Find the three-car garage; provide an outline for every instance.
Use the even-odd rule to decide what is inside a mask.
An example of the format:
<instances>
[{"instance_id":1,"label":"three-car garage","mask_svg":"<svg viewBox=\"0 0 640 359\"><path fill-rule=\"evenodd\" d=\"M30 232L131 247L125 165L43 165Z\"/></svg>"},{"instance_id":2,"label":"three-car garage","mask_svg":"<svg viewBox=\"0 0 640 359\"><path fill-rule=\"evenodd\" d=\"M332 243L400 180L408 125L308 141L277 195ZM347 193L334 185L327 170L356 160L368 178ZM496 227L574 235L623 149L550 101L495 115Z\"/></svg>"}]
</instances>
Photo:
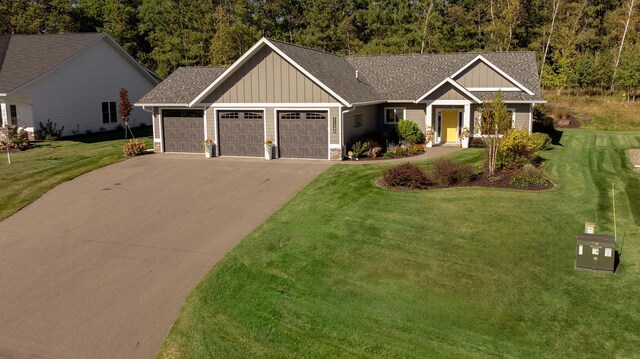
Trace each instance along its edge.
<instances>
[{"instance_id":1,"label":"three-car garage","mask_svg":"<svg viewBox=\"0 0 640 359\"><path fill-rule=\"evenodd\" d=\"M207 137L212 138L216 143L218 156L230 156L260 157L264 155L264 142L271 139L275 145L277 157L290 158L327 159L329 142L328 111L279 110L272 109L222 109L210 112L214 118L205 118L203 110L162 110L162 121L164 152L202 153L206 127L214 133L207 133ZM275 128L275 138L267 138L266 127ZM215 121L215 126L207 126L207 121Z\"/></svg>"}]
</instances>

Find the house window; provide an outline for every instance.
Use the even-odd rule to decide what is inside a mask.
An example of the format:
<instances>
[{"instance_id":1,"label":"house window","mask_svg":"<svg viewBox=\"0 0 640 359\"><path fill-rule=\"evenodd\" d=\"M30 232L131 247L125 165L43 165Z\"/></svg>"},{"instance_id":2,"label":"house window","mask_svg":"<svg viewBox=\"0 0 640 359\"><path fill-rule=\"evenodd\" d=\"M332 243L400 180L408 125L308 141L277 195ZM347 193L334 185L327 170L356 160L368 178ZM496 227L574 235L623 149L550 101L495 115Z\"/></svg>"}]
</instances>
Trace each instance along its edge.
<instances>
[{"instance_id":1,"label":"house window","mask_svg":"<svg viewBox=\"0 0 640 359\"><path fill-rule=\"evenodd\" d=\"M599 248L592 248L592 255L596 256L599 255Z\"/></svg>"},{"instance_id":2,"label":"house window","mask_svg":"<svg viewBox=\"0 0 640 359\"><path fill-rule=\"evenodd\" d=\"M356 128L360 127L363 125L362 114L359 114L354 116L353 127Z\"/></svg>"},{"instance_id":3,"label":"house window","mask_svg":"<svg viewBox=\"0 0 640 359\"><path fill-rule=\"evenodd\" d=\"M583 245L581 244L579 245L578 246L578 253L579 255L583 255Z\"/></svg>"},{"instance_id":4,"label":"house window","mask_svg":"<svg viewBox=\"0 0 640 359\"><path fill-rule=\"evenodd\" d=\"M11 125L17 125L18 121L17 114L17 109L16 105L10 105L10 121Z\"/></svg>"},{"instance_id":5,"label":"house window","mask_svg":"<svg viewBox=\"0 0 640 359\"><path fill-rule=\"evenodd\" d=\"M406 109L405 108L401 108L397 107L399 108L385 108L385 112L384 123L387 124L396 124L398 123L400 119L404 119L406 118L406 114L405 113Z\"/></svg>"},{"instance_id":6,"label":"house window","mask_svg":"<svg viewBox=\"0 0 640 359\"><path fill-rule=\"evenodd\" d=\"M515 128L516 114L516 112L514 108L507 108L507 112L511 117L511 121L510 126L511 128ZM482 118L482 109L480 108L476 111L478 111L478 120L479 122Z\"/></svg>"},{"instance_id":7,"label":"house window","mask_svg":"<svg viewBox=\"0 0 640 359\"><path fill-rule=\"evenodd\" d=\"M116 102L102 102L102 117L103 123L112 123L117 122L117 117Z\"/></svg>"}]
</instances>

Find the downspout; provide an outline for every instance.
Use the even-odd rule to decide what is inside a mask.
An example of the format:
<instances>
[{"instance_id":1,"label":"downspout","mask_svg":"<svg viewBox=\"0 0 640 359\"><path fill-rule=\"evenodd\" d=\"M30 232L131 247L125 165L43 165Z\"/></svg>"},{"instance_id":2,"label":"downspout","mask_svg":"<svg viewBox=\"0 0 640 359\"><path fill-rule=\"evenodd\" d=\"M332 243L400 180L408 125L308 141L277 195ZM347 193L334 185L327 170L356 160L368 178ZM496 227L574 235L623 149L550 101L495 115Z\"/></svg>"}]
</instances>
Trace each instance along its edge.
<instances>
[{"instance_id":1,"label":"downspout","mask_svg":"<svg viewBox=\"0 0 640 359\"><path fill-rule=\"evenodd\" d=\"M343 158L346 154L346 152L348 152L346 148L346 144L344 136L344 114L354 111L356 108L356 106L351 107L353 108L347 110L341 111L340 121L341 131L341 142L345 147L345 153L343 153Z\"/></svg>"}]
</instances>

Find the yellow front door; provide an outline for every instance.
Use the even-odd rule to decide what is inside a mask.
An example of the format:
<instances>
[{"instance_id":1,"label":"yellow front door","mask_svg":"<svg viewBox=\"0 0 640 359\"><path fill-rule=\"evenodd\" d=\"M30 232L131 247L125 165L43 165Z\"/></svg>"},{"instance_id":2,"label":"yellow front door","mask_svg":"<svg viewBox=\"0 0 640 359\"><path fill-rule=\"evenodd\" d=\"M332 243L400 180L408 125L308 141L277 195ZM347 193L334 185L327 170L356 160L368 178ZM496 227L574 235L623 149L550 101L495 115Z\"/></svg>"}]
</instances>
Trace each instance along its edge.
<instances>
[{"instance_id":1,"label":"yellow front door","mask_svg":"<svg viewBox=\"0 0 640 359\"><path fill-rule=\"evenodd\" d=\"M454 111L443 111L442 114L443 139L447 143L457 143L457 135L458 115L458 111L452 110Z\"/></svg>"}]
</instances>

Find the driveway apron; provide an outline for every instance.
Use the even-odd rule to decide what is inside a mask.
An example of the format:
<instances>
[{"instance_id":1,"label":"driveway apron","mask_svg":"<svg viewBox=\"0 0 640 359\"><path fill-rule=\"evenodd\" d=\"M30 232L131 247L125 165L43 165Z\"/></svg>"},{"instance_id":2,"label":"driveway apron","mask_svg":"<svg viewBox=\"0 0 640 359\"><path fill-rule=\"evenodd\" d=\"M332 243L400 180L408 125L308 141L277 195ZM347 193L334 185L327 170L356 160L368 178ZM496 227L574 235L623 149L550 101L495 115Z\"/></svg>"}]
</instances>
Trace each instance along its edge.
<instances>
[{"instance_id":1,"label":"driveway apron","mask_svg":"<svg viewBox=\"0 0 640 359\"><path fill-rule=\"evenodd\" d=\"M258 159L224 158L205 159L199 156L163 154L142 156L94 171L58 186L27 207L0 223L0 358L152 358L189 292L218 261L244 237L331 164L327 161L262 160Z\"/></svg>"}]
</instances>

